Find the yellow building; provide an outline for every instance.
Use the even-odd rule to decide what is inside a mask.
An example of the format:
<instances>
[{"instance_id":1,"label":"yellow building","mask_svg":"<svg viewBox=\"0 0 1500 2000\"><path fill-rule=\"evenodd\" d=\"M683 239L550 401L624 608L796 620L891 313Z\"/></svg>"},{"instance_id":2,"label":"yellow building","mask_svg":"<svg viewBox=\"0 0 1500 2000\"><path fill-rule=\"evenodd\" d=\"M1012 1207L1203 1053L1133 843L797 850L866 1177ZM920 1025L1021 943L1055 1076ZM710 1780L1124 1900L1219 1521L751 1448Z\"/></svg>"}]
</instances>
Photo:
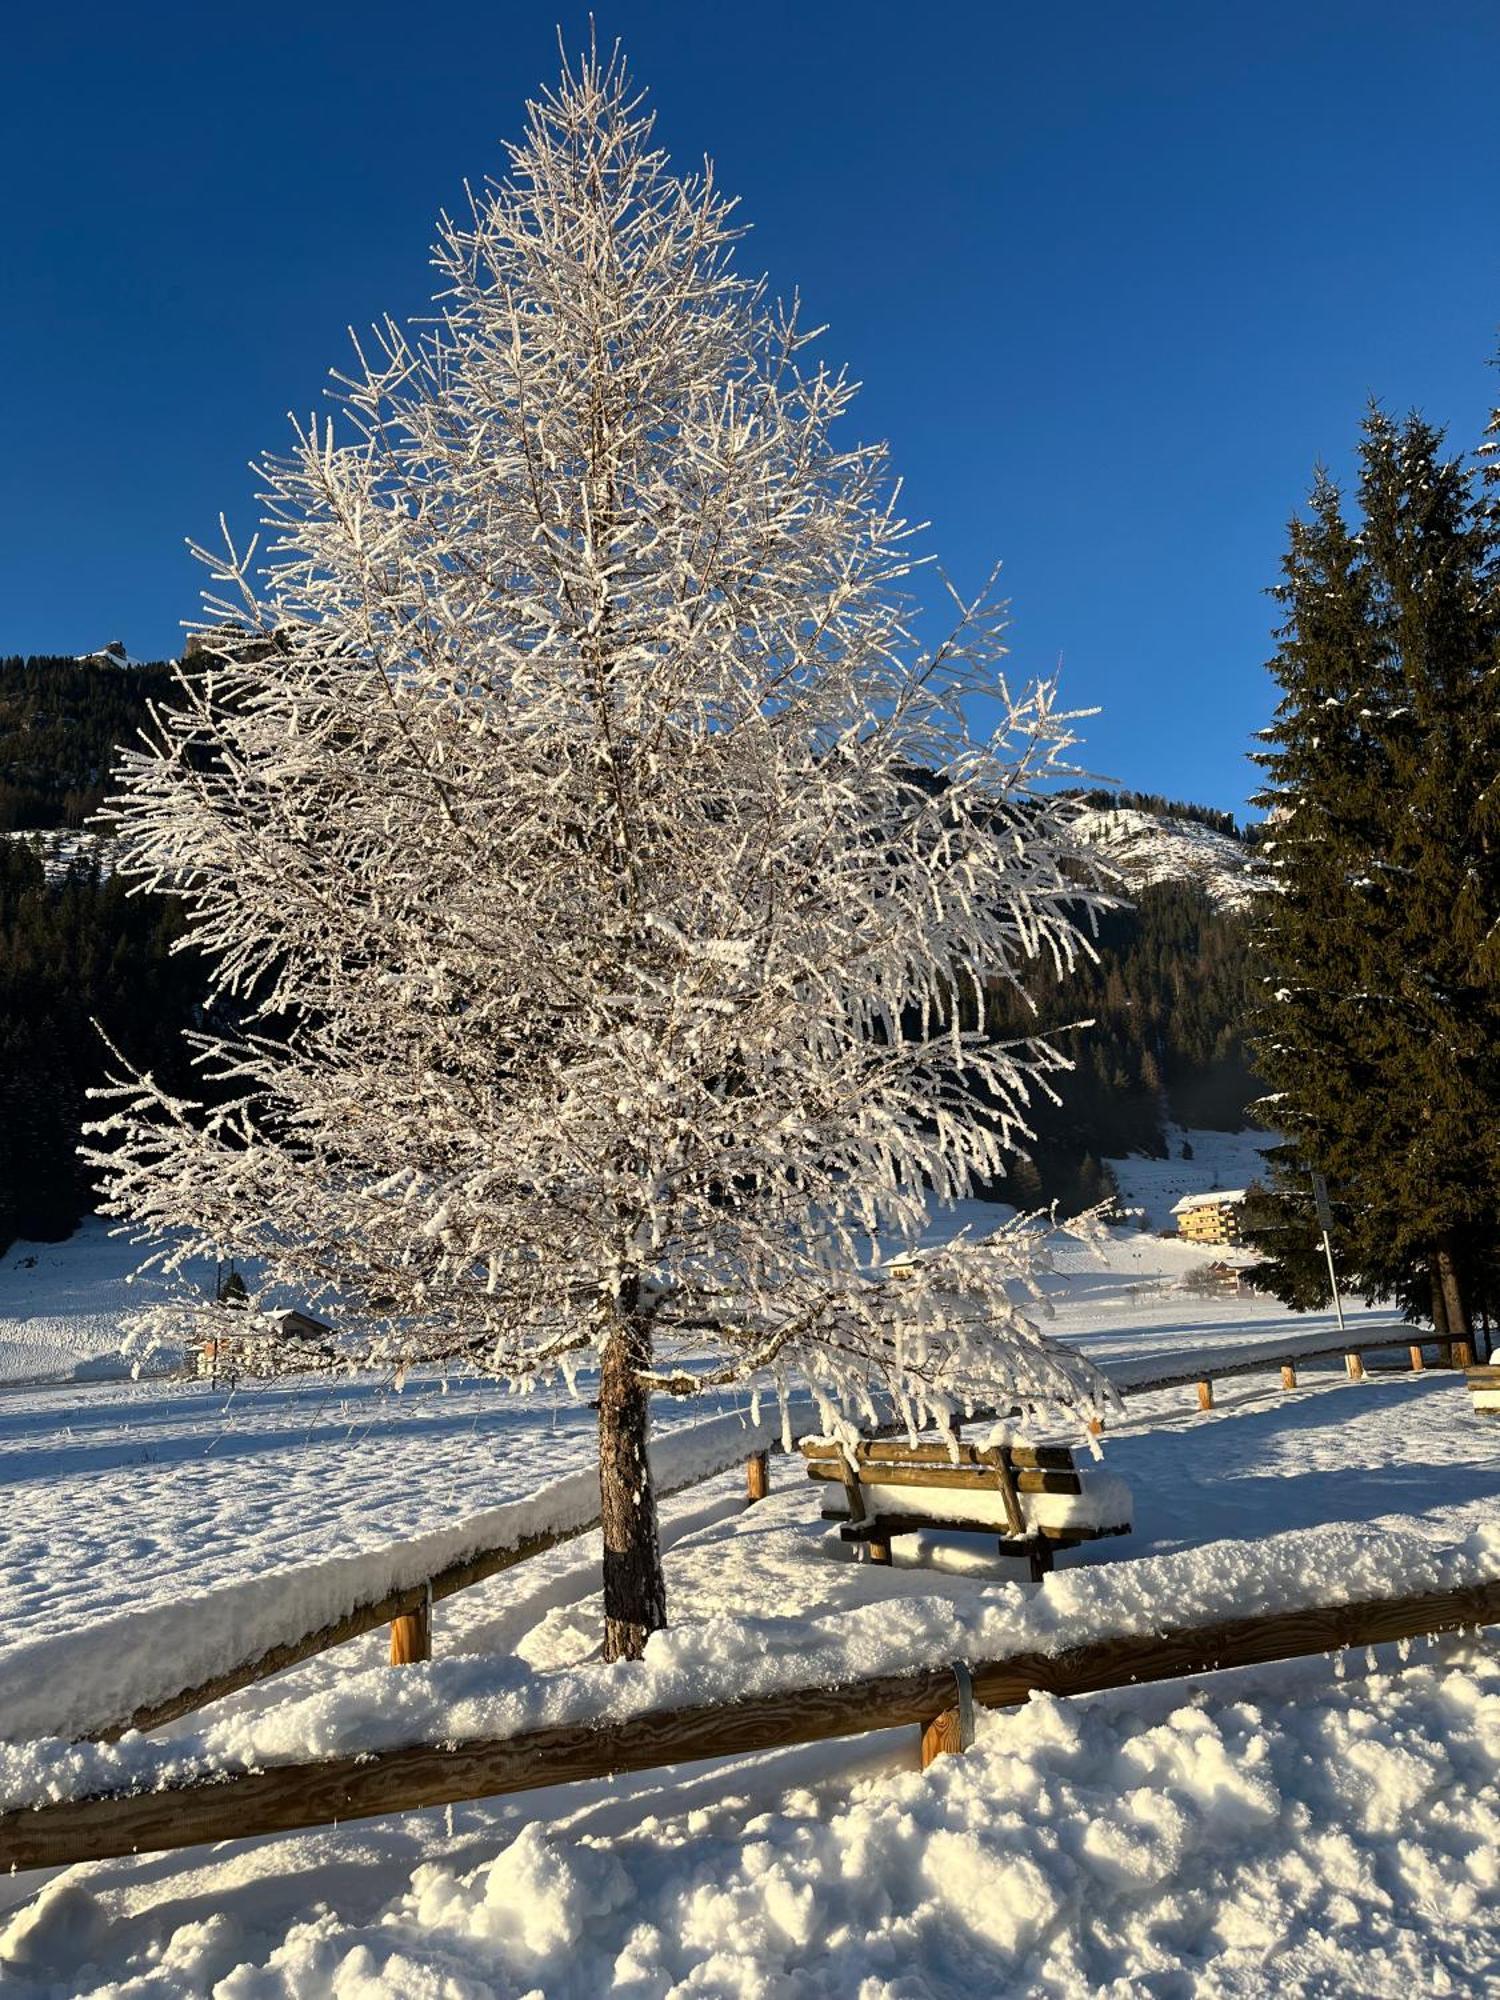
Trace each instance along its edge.
<instances>
[{"instance_id":1,"label":"yellow building","mask_svg":"<svg viewBox=\"0 0 1500 2000\"><path fill-rule=\"evenodd\" d=\"M1236 1243L1239 1238L1239 1213L1247 1191L1242 1190L1217 1190L1202 1194L1185 1196L1174 1205L1172 1213L1177 1220L1179 1234L1187 1240L1203 1244L1222 1245Z\"/></svg>"}]
</instances>

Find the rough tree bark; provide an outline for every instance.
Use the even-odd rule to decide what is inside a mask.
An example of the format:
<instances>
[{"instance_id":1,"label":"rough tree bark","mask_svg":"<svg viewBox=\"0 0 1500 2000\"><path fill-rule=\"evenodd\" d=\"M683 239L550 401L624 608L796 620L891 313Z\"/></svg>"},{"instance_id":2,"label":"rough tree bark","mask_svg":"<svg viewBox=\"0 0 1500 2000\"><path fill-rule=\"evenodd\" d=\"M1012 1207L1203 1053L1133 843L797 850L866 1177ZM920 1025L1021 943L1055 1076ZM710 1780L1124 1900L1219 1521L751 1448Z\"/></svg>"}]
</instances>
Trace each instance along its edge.
<instances>
[{"instance_id":1,"label":"rough tree bark","mask_svg":"<svg viewBox=\"0 0 1500 2000\"><path fill-rule=\"evenodd\" d=\"M1445 1331L1457 1336L1468 1335L1469 1326L1457 1269L1450 1243L1446 1240L1438 1247L1435 1263L1445 1310Z\"/></svg>"},{"instance_id":2,"label":"rough tree bark","mask_svg":"<svg viewBox=\"0 0 1500 2000\"><path fill-rule=\"evenodd\" d=\"M1440 1335L1446 1335L1449 1331L1446 1304L1443 1294L1442 1278L1437 1258L1433 1257L1430 1261L1430 1276L1432 1312L1434 1331Z\"/></svg>"},{"instance_id":3,"label":"rough tree bark","mask_svg":"<svg viewBox=\"0 0 1500 2000\"><path fill-rule=\"evenodd\" d=\"M598 1413L606 1661L641 1658L650 1633L666 1626L665 1590L658 1533L656 1507L648 1457L649 1393L640 1376L651 1360L650 1318L626 1309L602 1348Z\"/></svg>"},{"instance_id":4,"label":"rough tree bark","mask_svg":"<svg viewBox=\"0 0 1500 2000\"><path fill-rule=\"evenodd\" d=\"M1445 1316L1449 1333L1454 1336L1451 1353L1451 1365L1463 1367L1472 1365L1473 1357L1469 1321L1456 1262L1452 1249L1451 1239L1445 1239L1438 1247L1435 1261L1445 1308Z\"/></svg>"}]
</instances>

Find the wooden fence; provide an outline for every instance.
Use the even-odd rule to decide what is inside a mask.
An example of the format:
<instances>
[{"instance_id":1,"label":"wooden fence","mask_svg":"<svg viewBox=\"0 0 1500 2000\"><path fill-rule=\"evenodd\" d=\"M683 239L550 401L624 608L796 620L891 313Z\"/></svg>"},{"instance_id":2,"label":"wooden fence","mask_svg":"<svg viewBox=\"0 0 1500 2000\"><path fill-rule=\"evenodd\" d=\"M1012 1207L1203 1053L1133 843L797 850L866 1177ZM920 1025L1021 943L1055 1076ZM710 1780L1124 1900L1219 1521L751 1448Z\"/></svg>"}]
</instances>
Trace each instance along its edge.
<instances>
[{"instance_id":1,"label":"wooden fence","mask_svg":"<svg viewBox=\"0 0 1500 2000\"><path fill-rule=\"evenodd\" d=\"M270 1677L335 1646L389 1624L392 1664L405 1664L431 1656L431 1605L599 1527L597 1514L582 1523L533 1534L496 1547L480 1549L434 1572L429 1578L361 1602L342 1615L162 1698L136 1706L131 1713L84 1732L80 1740L114 1741L128 1731L154 1729L251 1684ZM744 1458L742 1447L686 1477L662 1481L657 1496L667 1498L722 1474ZM747 1464L747 1500L752 1502L768 1492L768 1453L781 1450L780 1441L770 1441L750 1454Z\"/></svg>"},{"instance_id":2,"label":"wooden fence","mask_svg":"<svg viewBox=\"0 0 1500 2000\"><path fill-rule=\"evenodd\" d=\"M130 1730L150 1730L382 1626L390 1626L392 1664L403 1664L431 1657L431 1605L597 1527L597 1515L577 1526L532 1535L503 1547L479 1550L435 1572L430 1578L361 1603L343 1615L157 1700L148 1702L87 1732L87 1738L112 1741ZM1283 1387L1295 1388L1297 1362L1343 1354L1350 1376L1363 1376L1362 1355L1376 1349L1408 1346L1412 1367L1423 1366L1422 1345L1409 1343L1407 1327L1390 1326L1308 1346L1307 1339L1257 1343L1240 1358L1216 1352L1211 1369L1176 1356L1168 1369L1137 1376L1135 1367L1150 1368L1150 1361L1118 1363L1114 1383L1124 1397L1196 1383L1201 1408L1212 1408L1212 1379L1281 1367ZM750 1455L747 1468L747 1499L753 1503L769 1491L768 1452L782 1449L777 1440ZM727 1471L740 1455L727 1453L712 1469L658 1488L664 1498ZM999 1410L977 1410L970 1422L995 1420ZM899 1423L880 1427L893 1432L905 1428Z\"/></svg>"},{"instance_id":3,"label":"wooden fence","mask_svg":"<svg viewBox=\"0 0 1500 2000\"><path fill-rule=\"evenodd\" d=\"M1135 1364L1122 1360L1110 1378L1124 1398L1184 1385L1197 1388L1199 1407L1205 1410L1213 1408L1213 1381L1280 1367L1283 1389L1297 1388L1297 1365L1304 1361L1342 1357L1350 1380L1365 1379L1364 1356L1378 1350L1406 1348L1410 1371L1418 1372L1426 1368L1425 1345L1420 1329L1389 1322L1379 1329L1320 1340L1316 1337L1248 1344L1242 1354L1223 1348L1195 1361L1175 1356L1170 1367L1152 1372L1149 1357ZM1456 1351L1462 1344L1454 1340L1455 1365L1462 1365ZM1450 1345L1446 1338L1437 1343L1445 1349Z\"/></svg>"},{"instance_id":4,"label":"wooden fence","mask_svg":"<svg viewBox=\"0 0 1500 2000\"><path fill-rule=\"evenodd\" d=\"M41 1868L268 1834L801 1744L909 1724L925 1729L954 1704L955 1669L935 1666L831 1686L801 1686L719 1703L651 1712L625 1719L543 1727L508 1738L435 1743L229 1774L205 1769L154 1790L113 1792L0 1813L0 1870ZM1446 1591L1273 1613L1213 1625L1109 1637L1056 1653L1021 1653L967 1665L974 1700L991 1707L1019 1704L1036 1690L1066 1696L1500 1623L1500 1578Z\"/></svg>"}]
</instances>

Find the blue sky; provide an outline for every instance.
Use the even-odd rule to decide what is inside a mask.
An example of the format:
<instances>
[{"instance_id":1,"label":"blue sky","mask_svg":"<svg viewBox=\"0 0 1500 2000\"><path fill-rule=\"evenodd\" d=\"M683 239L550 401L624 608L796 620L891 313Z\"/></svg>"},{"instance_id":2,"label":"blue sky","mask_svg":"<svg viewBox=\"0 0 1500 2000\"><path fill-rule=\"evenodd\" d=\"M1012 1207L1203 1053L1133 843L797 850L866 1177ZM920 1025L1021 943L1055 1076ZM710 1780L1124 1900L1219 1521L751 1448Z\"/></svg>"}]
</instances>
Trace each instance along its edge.
<instances>
[{"instance_id":1,"label":"blue sky","mask_svg":"<svg viewBox=\"0 0 1500 2000\"><path fill-rule=\"evenodd\" d=\"M684 166L708 151L755 229L742 255L831 326L826 347L866 383L854 428L889 440L914 513L960 585L1004 559L1017 672L1062 670L1069 697L1105 712L1088 726L1091 768L1126 783L1238 809L1252 783L1244 753L1273 700L1264 671L1284 525L1319 457L1342 469L1367 397L1419 408L1471 444L1500 392L1493 356L1500 322L1500 11L1488 0L1402 4L995 5L627 0L597 9L601 36L619 35L658 108L660 137ZM287 410L312 408L353 324L422 309L433 215L498 163L527 93L554 70L557 17L576 46L587 17L548 0L318 6L303 9L34 8L8 28L0 308L0 652L76 651L122 635L137 655L175 653L201 583L183 539L255 519L248 459L283 442Z\"/></svg>"}]
</instances>

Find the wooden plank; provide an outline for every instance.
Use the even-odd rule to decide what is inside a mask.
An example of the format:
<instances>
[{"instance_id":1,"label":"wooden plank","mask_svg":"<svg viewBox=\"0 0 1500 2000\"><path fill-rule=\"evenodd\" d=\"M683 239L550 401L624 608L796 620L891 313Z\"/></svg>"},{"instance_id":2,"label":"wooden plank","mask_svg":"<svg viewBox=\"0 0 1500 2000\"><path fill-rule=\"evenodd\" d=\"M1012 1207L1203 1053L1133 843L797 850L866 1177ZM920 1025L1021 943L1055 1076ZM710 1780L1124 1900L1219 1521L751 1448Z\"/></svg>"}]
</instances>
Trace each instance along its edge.
<instances>
[{"instance_id":1,"label":"wooden plank","mask_svg":"<svg viewBox=\"0 0 1500 2000\"><path fill-rule=\"evenodd\" d=\"M994 1468L1005 1458L1014 1468L1068 1470L1075 1464L1072 1449L1065 1445L1015 1445L981 1448L959 1443L956 1456L944 1443L920 1443L914 1446L899 1439L876 1438L862 1443L856 1449L856 1461L861 1467L873 1463L924 1464ZM824 1440L804 1440L797 1448L809 1462L833 1462L843 1459L842 1448Z\"/></svg>"},{"instance_id":2,"label":"wooden plank","mask_svg":"<svg viewBox=\"0 0 1500 2000\"><path fill-rule=\"evenodd\" d=\"M860 1465L859 1484L863 1487L909 1486L972 1492L995 1492L996 1476L990 1469L937 1464L917 1466L868 1462ZM1077 1471L1018 1470L1013 1476L1018 1492L1078 1495L1082 1489ZM848 1484L842 1464L814 1461L808 1465L809 1477L817 1482Z\"/></svg>"},{"instance_id":3,"label":"wooden plank","mask_svg":"<svg viewBox=\"0 0 1500 2000\"><path fill-rule=\"evenodd\" d=\"M158 1791L107 1794L0 1813L0 1870L41 1868L248 1837L823 1740L908 1724L924 1726L952 1703L953 1673L946 1665L828 1687L796 1688L725 1704L706 1704L587 1725L556 1725L509 1738L433 1744L275 1767L239 1775L206 1772ZM1065 1696L1475 1627L1500 1622L1500 1579L1450 1591L1269 1614L1208 1626L1110 1638L1054 1654L1021 1653L971 1666L975 1697L987 1706L1015 1705L1037 1690Z\"/></svg>"},{"instance_id":4,"label":"wooden plank","mask_svg":"<svg viewBox=\"0 0 1500 2000\"><path fill-rule=\"evenodd\" d=\"M352 1609L348 1614L156 1702L140 1705L129 1717L89 1733L85 1740L114 1741L131 1729L151 1730L335 1646L408 1616L420 1613L430 1600L442 1599L588 1531L592 1523L580 1528L531 1536L505 1550L487 1551L445 1567L428 1582L389 1593Z\"/></svg>"},{"instance_id":5,"label":"wooden plank","mask_svg":"<svg viewBox=\"0 0 1500 2000\"><path fill-rule=\"evenodd\" d=\"M1332 1358L1353 1351L1368 1353L1385 1349L1400 1349L1408 1343L1409 1330L1397 1327L1370 1334L1349 1334L1318 1345L1260 1343L1248 1346L1243 1357L1233 1357L1233 1350L1214 1349L1210 1375L1215 1379L1259 1372L1285 1364ZM1193 1385L1205 1378L1202 1360L1195 1363L1185 1360L1181 1366L1157 1375L1144 1376L1125 1375L1113 1383L1122 1397Z\"/></svg>"},{"instance_id":6,"label":"wooden plank","mask_svg":"<svg viewBox=\"0 0 1500 2000\"><path fill-rule=\"evenodd\" d=\"M919 1750L921 1769L926 1770L940 1755L961 1754L964 1748L960 1712L954 1707L941 1712L922 1731Z\"/></svg>"}]
</instances>

